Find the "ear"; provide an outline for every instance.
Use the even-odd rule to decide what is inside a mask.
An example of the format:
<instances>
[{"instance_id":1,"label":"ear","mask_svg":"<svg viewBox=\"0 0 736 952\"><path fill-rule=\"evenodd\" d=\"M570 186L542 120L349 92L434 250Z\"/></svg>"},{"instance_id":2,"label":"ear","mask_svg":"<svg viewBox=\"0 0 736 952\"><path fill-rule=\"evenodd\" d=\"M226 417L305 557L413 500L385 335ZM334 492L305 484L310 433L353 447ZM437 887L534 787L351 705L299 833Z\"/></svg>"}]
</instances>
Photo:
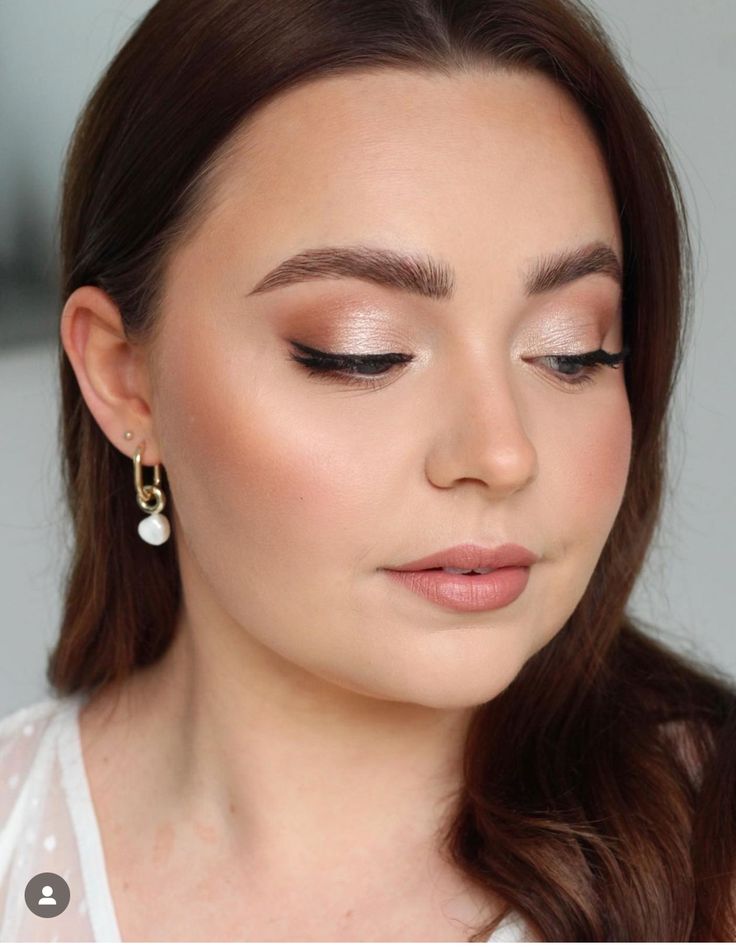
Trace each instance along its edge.
<instances>
[{"instance_id":1,"label":"ear","mask_svg":"<svg viewBox=\"0 0 736 952\"><path fill-rule=\"evenodd\" d=\"M82 395L91 413L112 444L131 459L137 445L145 443L141 461L146 467L162 462L151 411L150 398L151 388L148 368L142 348L126 339L119 309L111 298L102 289L87 285L76 289L67 299L61 316L60 333L62 344L75 372ZM126 441L123 433L128 430L132 431L134 440Z\"/></svg>"}]
</instances>

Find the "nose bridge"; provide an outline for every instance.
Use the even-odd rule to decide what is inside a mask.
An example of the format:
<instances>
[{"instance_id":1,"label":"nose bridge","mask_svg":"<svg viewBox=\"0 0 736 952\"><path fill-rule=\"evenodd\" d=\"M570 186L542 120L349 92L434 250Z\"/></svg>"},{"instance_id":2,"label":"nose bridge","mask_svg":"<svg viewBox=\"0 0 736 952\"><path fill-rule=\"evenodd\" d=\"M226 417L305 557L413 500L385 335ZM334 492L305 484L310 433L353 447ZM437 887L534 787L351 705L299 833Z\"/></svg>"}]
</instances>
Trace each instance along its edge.
<instances>
[{"instance_id":1,"label":"nose bridge","mask_svg":"<svg viewBox=\"0 0 736 952\"><path fill-rule=\"evenodd\" d=\"M506 493L514 491L533 479L537 469L537 452L527 430L524 408L516 393L508 362L496 346L494 354L477 340L464 343L448 360L444 385L440 392L440 399L435 407L436 435L432 461L435 482L446 483L469 478L483 481L496 491Z\"/></svg>"}]
</instances>

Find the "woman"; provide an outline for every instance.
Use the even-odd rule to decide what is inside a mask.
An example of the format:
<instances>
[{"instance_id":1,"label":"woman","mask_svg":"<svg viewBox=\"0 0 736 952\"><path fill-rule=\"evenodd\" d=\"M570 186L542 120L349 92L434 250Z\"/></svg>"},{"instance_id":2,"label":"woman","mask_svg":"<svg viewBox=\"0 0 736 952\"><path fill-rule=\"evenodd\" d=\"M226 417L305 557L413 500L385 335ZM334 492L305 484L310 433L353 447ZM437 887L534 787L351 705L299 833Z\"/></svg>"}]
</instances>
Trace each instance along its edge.
<instances>
[{"instance_id":1,"label":"woman","mask_svg":"<svg viewBox=\"0 0 736 952\"><path fill-rule=\"evenodd\" d=\"M627 615L626 605L659 518L666 459L666 414L682 354L691 283L689 242L681 194L662 141L595 17L574 0L331 2L159 0L115 57L84 110L67 157L61 214L63 276L60 351L63 462L75 537L60 634L47 670L56 697L5 718L3 763L16 779L5 806L3 937L162 940L368 940L721 941L736 937L733 901L734 685L668 649ZM69 886L63 916L29 913L49 871Z\"/></svg>"}]
</instances>

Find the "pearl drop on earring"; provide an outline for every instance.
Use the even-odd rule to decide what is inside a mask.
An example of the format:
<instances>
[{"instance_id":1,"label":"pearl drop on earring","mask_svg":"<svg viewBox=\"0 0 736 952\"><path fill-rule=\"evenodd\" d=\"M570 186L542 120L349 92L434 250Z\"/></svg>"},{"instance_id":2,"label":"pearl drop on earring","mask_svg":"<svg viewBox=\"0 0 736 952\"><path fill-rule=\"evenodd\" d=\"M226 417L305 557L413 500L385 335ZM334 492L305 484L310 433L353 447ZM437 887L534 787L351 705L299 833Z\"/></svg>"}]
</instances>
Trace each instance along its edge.
<instances>
[{"instance_id":1,"label":"pearl drop on earring","mask_svg":"<svg viewBox=\"0 0 736 952\"><path fill-rule=\"evenodd\" d=\"M154 545L159 545L167 541L170 535L170 523L167 517L161 513L153 513L138 524L138 533L141 538L148 543Z\"/></svg>"}]
</instances>

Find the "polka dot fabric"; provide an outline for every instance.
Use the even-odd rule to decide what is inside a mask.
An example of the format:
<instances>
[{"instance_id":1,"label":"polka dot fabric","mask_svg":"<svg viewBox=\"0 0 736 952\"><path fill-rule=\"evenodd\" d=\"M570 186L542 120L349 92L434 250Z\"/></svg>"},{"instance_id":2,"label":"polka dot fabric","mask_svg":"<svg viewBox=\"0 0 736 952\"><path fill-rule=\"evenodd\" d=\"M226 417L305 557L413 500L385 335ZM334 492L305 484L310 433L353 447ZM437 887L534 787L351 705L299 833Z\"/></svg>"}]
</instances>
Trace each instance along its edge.
<instances>
[{"instance_id":1,"label":"polka dot fabric","mask_svg":"<svg viewBox=\"0 0 736 952\"><path fill-rule=\"evenodd\" d=\"M0 942L34 941L39 942L122 941L109 888L99 828L82 756L78 712L87 699L84 693L61 699L47 699L18 710L0 720ZM70 903L60 915L48 918L36 916L25 904L25 887L31 878L46 871L62 876L70 890ZM522 918L512 911L488 940L492 942L525 942Z\"/></svg>"},{"instance_id":2,"label":"polka dot fabric","mask_svg":"<svg viewBox=\"0 0 736 952\"><path fill-rule=\"evenodd\" d=\"M29 941L45 942L94 941L120 941L104 868L98 830L81 759L77 715L82 695L69 698L44 700L19 710L0 720L0 942ZM58 874L67 882L70 892L69 906L57 916L46 918L34 915L25 904L25 886L34 875L47 872Z\"/></svg>"}]
</instances>

